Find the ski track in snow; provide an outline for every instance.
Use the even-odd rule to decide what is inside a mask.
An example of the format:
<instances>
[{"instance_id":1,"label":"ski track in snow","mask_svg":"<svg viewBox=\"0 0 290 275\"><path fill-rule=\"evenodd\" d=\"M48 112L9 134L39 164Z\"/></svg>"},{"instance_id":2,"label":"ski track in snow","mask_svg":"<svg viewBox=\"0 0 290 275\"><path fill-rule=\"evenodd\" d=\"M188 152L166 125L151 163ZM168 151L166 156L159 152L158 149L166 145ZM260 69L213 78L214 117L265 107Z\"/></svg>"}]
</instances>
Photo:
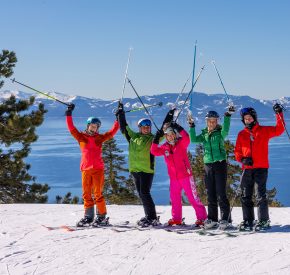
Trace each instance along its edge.
<instances>
[{"instance_id":1,"label":"ski track in snow","mask_svg":"<svg viewBox=\"0 0 290 275\"><path fill-rule=\"evenodd\" d=\"M202 236L193 231L181 235L174 232L168 232L162 229L156 229L142 231L136 230L130 230L119 233L108 228L94 228L68 232L60 228L49 230L43 226L56 227L63 225L73 225L83 214L82 205L20 204L1 205L0 212L0 274L18 275L45 274L124 274L138 275L143 274L149 275L154 274L242 274L290 274L290 208L270 208L270 215L272 222L272 229L267 232L242 235L232 238L228 237L224 234L213 236ZM122 206L108 205L108 214L112 224L128 220L133 223L144 215L142 206ZM161 215L161 221L166 222L170 217L171 206L157 206L157 210ZM183 210L183 215L188 224L196 219L192 207L186 206ZM234 224L241 221L241 208L234 208L233 212Z\"/></svg>"}]
</instances>

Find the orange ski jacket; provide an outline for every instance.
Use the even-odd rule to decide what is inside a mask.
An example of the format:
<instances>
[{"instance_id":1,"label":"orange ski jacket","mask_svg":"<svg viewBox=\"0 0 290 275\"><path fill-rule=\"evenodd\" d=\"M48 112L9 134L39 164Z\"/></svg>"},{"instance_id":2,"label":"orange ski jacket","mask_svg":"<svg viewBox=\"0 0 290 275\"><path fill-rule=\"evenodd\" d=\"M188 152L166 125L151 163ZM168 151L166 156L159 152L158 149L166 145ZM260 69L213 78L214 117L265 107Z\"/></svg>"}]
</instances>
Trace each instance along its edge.
<instances>
[{"instance_id":1,"label":"orange ski jacket","mask_svg":"<svg viewBox=\"0 0 290 275\"><path fill-rule=\"evenodd\" d=\"M119 128L119 124L116 120L111 129L107 132L103 134L96 133L95 135L91 136L84 132L79 132L74 125L73 122L72 116L66 116L66 120L67 126L72 136L78 141L82 155L81 159L80 168L81 171L93 169L104 169L104 163L102 157L102 143L112 138L117 132Z\"/></svg>"}]
</instances>

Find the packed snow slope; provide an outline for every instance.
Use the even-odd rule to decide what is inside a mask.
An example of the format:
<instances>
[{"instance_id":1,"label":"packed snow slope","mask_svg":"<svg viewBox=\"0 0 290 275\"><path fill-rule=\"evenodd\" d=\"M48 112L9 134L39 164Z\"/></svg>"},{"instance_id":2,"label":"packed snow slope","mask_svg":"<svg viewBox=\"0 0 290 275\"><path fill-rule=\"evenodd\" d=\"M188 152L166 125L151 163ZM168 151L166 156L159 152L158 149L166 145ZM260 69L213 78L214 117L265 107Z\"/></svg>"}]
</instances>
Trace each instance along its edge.
<instances>
[{"instance_id":1,"label":"packed snow slope","mask_svg":"<svg viewBox=\"0 0 290 275\"><path fill-rule=\"evenodd\" d=\"M81 205L24 204L13 204L11 205L0 205L0 274L106 274L164 274L168 275L172 274L290 274L290 208L270 208L270 215L272 222L272 229L265 233L258 233L229 237L225 235L207 236L202 236L193 231L185 234L178 234L174 232L168 232L163 229L152 229L144 231L135 230L116 232L109 228L103 229L88 229L70 232L57 227L62 225L73 225L84 213ZM143 215L142 206L119 206L113 205L108 207L108 214L113 225L126 220L134 222ZM170 217L170 206L156 206L162 222L166 222ZM184 207L183 215L187 223L191 223L196 219L191 207ZM241 221L241 208L233 208L233 214L234 224ZM49 230L44 226L56 227L54 230Z\"/></svg>"}]
</instances>

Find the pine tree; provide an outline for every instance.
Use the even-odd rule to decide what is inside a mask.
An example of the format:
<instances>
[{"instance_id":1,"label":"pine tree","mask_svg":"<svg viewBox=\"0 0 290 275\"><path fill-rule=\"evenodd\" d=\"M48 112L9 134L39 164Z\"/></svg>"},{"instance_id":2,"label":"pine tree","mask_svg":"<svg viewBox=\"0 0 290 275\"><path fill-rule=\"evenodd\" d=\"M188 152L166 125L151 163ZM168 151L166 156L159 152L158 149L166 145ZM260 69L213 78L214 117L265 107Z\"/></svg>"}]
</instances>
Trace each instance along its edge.
<instances>
[{"instance_id":1,"label":"pine tree","mask_svg":"<svg viewBox=\"0 0 290 275\"><path fill-rule=\"evenodd\" d=\"M128 169L123 167L126 163L125 158L122 154L123 151L117 147L116 141L114 138L109 140L103 144L103 157L105 165L105 181L104 192L105 196L109 203L120 204L132 204L140 202L135 190L133 182L132 177L126 178L123 174L128 173Z\"/></svg>"},{"instance_id":2,"label":"pine tree","mask_svg":"<svg viewBox=\"0 0 290 275\"><path fill-rule=\"evenodd\" d=\"M15 53L7 50L2 50L2 54L0 54L0 80L2 76L3 77L7 78L11 76L13 73L13 68L14 68L17 61L17 59ZM0 90L4 84L4 82L2 79L0 82Z\"/></svg>"},{"instance_id":3,"label":"pine tree","mask_svg":"<svg viewBox=\"0 0 290 275\"><path fill-rule=\"evenodd\" d=\"M30 166L23 161L30 153L30 145L38 139L35 133L36 127L42 124L45 112L43 104L39 104L38 109L28 112L34 103L34 96L27 100L16 100L15 96L11 96L10 98L0 103L0 142L1 146L0 151L0 203L37 202L46 202L48 197L44 194L49 190L48 184L43 185L35 182L35 178L28 173ZM12 69L17 61L15 53L4 50L0 58L0 77L8 77L12 75ZM3 81L1 81L0 86L3 86Z\"/></svg>"}]
</instances>

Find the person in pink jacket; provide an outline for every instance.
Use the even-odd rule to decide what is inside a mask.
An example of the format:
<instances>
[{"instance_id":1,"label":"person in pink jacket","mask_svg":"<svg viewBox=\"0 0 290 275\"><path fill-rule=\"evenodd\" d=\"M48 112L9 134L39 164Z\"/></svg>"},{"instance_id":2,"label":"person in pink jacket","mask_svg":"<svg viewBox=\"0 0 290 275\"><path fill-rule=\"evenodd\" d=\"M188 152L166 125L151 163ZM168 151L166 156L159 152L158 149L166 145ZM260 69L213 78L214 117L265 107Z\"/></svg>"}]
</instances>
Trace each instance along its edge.
<instances>
[{"instance_id":1,"label":"person in pink jacket","mask_svg":"<svg viewBox=\"0 0 290 275\"><path fill-rule=\"evenodd\" d=\"M206 210L198 196L189 160L187 154L187 149L190 143L190 139L188 133L179 125L175 122L171 122L170 126L164 129L164 131L166 142L159 146L159 140L162 135L163 137L163 131L159 130L155 136L151 148L151 153L156 156L164 156L167 167L170 180L170 198L172 206L172 217L168 222L169 225L177 225L182 224L182 189L184 190L188 200L195 210L197 219L195 223L198 226L202 226L207 216Z\"/></svg>"}]
</instances>

